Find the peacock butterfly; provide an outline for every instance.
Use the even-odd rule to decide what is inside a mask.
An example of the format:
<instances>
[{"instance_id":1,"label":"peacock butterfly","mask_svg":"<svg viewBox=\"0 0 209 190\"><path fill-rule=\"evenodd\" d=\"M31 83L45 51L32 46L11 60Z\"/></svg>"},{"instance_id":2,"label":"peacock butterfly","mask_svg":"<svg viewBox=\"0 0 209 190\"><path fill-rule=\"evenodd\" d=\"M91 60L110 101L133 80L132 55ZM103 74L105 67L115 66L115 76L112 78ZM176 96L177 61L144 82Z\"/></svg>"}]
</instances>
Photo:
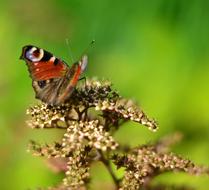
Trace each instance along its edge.
<instances>
[{"instance_id":1,"label":"peacock butterfly","mask_svg":"<svg viewBox=\"0 0 209 190\"><path fill-rule=\"evenodd\" d=\"M53 105L59 105L63 103L68 100L72 93L81 75L84 71L87 65L87 57L85 54L79 61L74 63L70 68L67 63L60 59L55 57L54 55L47 51L41 48L31 45L27 45L22 48L22 53L19 59L23 59L26 63L28 67L29 72L32 79L32 85L34 89L36 94L36 98L48 104Z\"/></svg>"}]
</instances>

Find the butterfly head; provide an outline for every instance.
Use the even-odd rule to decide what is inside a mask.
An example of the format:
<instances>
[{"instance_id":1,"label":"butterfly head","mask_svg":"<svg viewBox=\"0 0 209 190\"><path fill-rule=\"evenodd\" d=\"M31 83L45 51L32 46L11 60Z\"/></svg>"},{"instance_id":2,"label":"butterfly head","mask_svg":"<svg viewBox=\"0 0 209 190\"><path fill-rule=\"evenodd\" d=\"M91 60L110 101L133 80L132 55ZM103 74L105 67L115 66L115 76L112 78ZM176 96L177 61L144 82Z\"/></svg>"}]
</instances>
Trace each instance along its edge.
<instances>
[{"instance_id":1,"label":"butterfly head","mask_svg":"<svg viewBox=\"0 0 209 190\"><path fill-rule=\"evenodd\" d=\"M20 59L29 60L27 61L33 62L37 62L41 60L43 58L44 54L44 50L40 48L30 45L26 45L28 46L24 46L22 50L22 55L21 53Z\"/></svg>"}]
</instances>

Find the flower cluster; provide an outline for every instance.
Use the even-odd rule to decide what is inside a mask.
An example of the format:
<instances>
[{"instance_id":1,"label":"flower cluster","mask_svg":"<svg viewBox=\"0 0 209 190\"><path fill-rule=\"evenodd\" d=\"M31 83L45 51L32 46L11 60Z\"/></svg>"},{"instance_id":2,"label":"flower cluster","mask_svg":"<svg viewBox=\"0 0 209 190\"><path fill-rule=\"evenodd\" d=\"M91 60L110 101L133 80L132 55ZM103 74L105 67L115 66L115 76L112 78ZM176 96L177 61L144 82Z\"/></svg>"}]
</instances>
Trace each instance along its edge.
<instances>
[{"instance_id":1,"label":"flower cluster","mask_svg":"<svg viewBox=\"0 0 209 190\"><path fill-rule=\"evenodd\" d=\"M31 115L32 119L28 123L31 128L66 128L69 121L84 120L88 119L87 116L88 109L93 107L97 111L102 111L103 115L103 120L105 120L105 128L112 126L118 126L118 123L122 120L126 121L131 120L139 123L145 126L154 131L158 128L155 120L149 118L132 100L128 100L119 96L118 93L111 88L111 83L106 81L102 82L93 80L87 80L86 84L82 86L78 89L74 91L71 98L67 103L60 106L52 106L45 104L38 105L30 108L27 110L27 114Z\"/></svg>"},{"instance_id":2,"label":"flower cluster","mask_svg":"<svg viewBox=\"0 0 209 190\"><path fill-rule=\"evenodd\" d=\"M111 87L111 83L107 81L87 80L86 83L75 90L70 98L65 104L58 106L51 106L43 103L30 108L26 112L32 117L28 122L29 126L34 129L57 128L63 130L64 134L61 141L50 144L40 144L34 141L30 141L29 149L34 155L44 157L48 159L51 166L54 170L66 173L63 182L56 187L50 187L49 190L85 190L90 182L90 168L93 162L99 161L103 163L112 177L117 189L125 190L140 189L149 190L166 189L166 185L159 185L154 188L149 185L155 176L167 171L183 171L187 173L196 174L208 173L207 169L195 165L190 161L185 159L170 152L170 146L181 139L181 134L177 134L171 137L163 138L153 145L144 145L133 149L121 147L113 138L114 132L120 129L120 125L127 121L133 121L145 126L152 131L156 131L157 127L157 123L154 119L150 119L133 101L122 97ZM125 168L124 176L120 180L112 168L113 163L118 168L122 167Z\"/></svg>"},{"instance_id":3,"label":"flower cluster","mask_svg":"<svg viewBox=\"0 0 209 190\"><path fill-rule=\"evenodd\" d=\"M85 122L81 122L83 121L77 122L73 121L71 125L67 128L67 132L64 135L64 137L62 141L63 152L72 152L78 149L83 148L83 146L87 146L99 150L106 151L109 149L115 150L118 145L110 134L104 130L104 126L100 125L98 120L91 120L93 121Z\"/></svg>"},{"instance_id":4,"label":"flower cluster","mask_svg":"<svg viewBox=\"0 0 209 190\"><path fill-rule=\"evenodd\" d=\"M151 145L146 145L138 147L133 149L125 156L114 155L113 158L114 163L119 167L117 168L124 167L126 171L123 179L121 183L121 190L127 190L146 189L150 189L151 182L153 178L162 173L169 171L173 171L184 172L195 175L205 174L209 174L208 168L197 166L189 160L170 152L167 151L170 145L174 143L178 139L178 135L173 137L169 137L171 136L165 138L161 141L159 141L155 144ZM166 144L166 140L169 142Z\"/></svg>"},{"instance_id":5,"label":"flower cluster","mask_svg":"<svg viewBox=\"0 0 209 190\"><path fill-rule=\"evenodd\" d=\"M90 158L88 155L90 151L89 147L85 147L84 149L79 149L74 152L70 155L69 154L67 165L67 171L65 172L66 176L63 180L63 184L67 187L71 186L71 189L75 189L76 190L79 188L83 187L89 182L90 176L89 172L91 160L88 158Z\"/></svg>"}]
</instances>

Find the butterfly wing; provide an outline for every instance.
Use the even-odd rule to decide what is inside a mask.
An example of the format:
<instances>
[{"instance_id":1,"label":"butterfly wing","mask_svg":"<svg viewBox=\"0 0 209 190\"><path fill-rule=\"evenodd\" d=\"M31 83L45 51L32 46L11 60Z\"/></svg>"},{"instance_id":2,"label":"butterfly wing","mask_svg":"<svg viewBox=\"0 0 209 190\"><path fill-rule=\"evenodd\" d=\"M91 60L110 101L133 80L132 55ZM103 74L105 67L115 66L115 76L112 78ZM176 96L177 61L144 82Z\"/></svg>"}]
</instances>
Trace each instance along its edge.
<instances>
[{"instance_id":1,"label":"butterfly wing","mask_svg":"<svg viewBox=\"0 0 209 190\"><path fill-rule=\"evenodd\" d=\"M81 75L85 69L87 64L87 56L84 56L78 63L74 63L69 69L65 76L61 78L56 78L48 80L38 81L33 80L33 86L36 92L36 98L37 98L51 105L59 105L66 102L70 97Z\"/></svg>"},{"instance_id":2,"label":"butterfly wing","mask_svg":"<svg viewBox=\"0 0 209 190\"><path fill-rule=\"evenodd\" d=\"M36 98L37 98L48 104L55 105L59 105L65 102L69 98L73 91L78 81L80 76L86 68L87 62L87 56L83 56L81 60L77 63L74 63L71 68L63 61L55 57L50 53L40 48L33 46L29 45L23 47L22 54L20 58L26 61L30 75L33 81L32 85L36 93Z\"/></svg>"},{"instance_id":3,"label":"butterfly wing","mask_svg":"<svg viewBox=\"0 0 209 190\"><path fill-rule=\"evenodd\" d=\"M52 79L39 81L33 80L32 85L36 93L36 98L39 99L44 102L51 105L57 105L57 100L59 89L62 84L63 78L56 78Z\"/></svg>"},{"instance_id":4,"label":"butterfly wing","mask_svg":"<svg viewBox=\"0 0 209 190\"><path fill-rule=\"evenodd\" d=\"M25 46L24 46L22 50L22 54L20 58L26 61L30 75L33 80L39 81L46 80L54 78L60 78L64 76L65 75L69 68L67 64L63 61L59 59L54 56L49 52L37 47L29 45Z\"/></svg>"},{"instance_id":5,"label":"butterfly wing","mask_svg":"<svg viewBox=\"0 0 209 190\"><path fill-rule=\"evenodd\" d=\"M81 75L84 71L87 65L88 61L87 57L88 56L84 55L79 62L73 64L71 68L69 70L63 80L59 90L59 95L58 95L56 104L64 103L71 95Z\"/></svg>"}]
</instances>

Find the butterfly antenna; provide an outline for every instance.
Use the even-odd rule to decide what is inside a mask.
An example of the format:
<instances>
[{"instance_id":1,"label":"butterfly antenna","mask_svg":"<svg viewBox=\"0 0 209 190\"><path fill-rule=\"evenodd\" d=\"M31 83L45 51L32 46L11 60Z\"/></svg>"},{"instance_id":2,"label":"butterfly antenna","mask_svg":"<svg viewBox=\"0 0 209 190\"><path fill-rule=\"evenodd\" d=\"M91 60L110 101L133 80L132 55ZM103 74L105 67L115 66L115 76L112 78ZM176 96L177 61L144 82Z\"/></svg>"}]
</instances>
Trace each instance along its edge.
<instances>
[{"instance_id":1,"label":"butterfly antenna","mask_svg":"<svg viewBox=\"0 0 209 190\"><path fill-rule=\"evenodd\" d=\"M72 63L74 63L74 59L73 56L70 46L69 40L70 39L66 38L66 43L68 50L68 54L70 55Z\"/></svg>"},{"instance_id":2,"label":"butterfly antenna","mask_svg":"<svg viewBox=\"0 0 209 190\"><path fill-rule=\"evenodd\" d=\"M93 48L93 46L95 42L94 38L89 44L86 49L85 49L81 55L83 56L83 55L87 54L87 53L92 46Z\"/></svg>"}]
</instances>

